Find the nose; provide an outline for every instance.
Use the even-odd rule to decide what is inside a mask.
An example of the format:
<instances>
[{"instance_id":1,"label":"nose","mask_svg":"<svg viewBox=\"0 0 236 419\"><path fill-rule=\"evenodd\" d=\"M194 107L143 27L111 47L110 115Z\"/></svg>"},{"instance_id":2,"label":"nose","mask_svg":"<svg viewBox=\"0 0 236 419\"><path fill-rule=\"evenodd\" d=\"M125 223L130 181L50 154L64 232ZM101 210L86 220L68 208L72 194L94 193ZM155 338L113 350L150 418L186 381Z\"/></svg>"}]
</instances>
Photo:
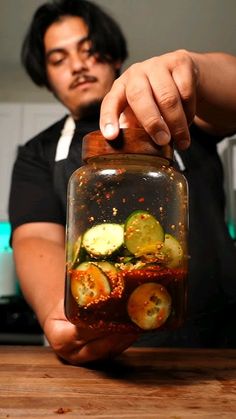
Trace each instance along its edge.
<instances>
[{"instance_id":1,"label":"nose","mask_svg":"<svg viewBox=\"0 0 236 419\"><path fill-rule=\"evenodd\" d=\"M82 71L88 69L87 57L84 56L81 52L82 51L74 51L70 56L70 62L71 72L73 73L77 73Z\"/></svg>"}]
</instances>

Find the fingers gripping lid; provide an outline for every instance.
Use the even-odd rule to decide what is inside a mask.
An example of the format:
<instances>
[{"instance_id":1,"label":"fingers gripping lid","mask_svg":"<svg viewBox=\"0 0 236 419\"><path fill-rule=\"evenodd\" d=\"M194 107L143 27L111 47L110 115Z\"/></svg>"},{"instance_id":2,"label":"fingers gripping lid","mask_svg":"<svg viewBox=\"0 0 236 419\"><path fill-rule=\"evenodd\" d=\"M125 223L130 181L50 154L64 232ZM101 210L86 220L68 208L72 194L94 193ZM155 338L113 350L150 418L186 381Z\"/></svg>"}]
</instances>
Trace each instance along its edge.
<instances>
[{"instance_id":1,"label":"fingers gripping lid","mask_svg":"<svg viewBox=\"0 0 236 419\"><path fill-rule=\"evenodd\" d=\"M119 154L139 154L157 156L170 159L172 160L173 156L173 147L170 143L164 146L157 145L143 128L127 128L125 129L121 129L118 137L114 140L109 140L105 139L100 131L95 131L88 134L83 138L82 154L82 158L85 162L92 157Z\"/></svg>"}]
</instances>

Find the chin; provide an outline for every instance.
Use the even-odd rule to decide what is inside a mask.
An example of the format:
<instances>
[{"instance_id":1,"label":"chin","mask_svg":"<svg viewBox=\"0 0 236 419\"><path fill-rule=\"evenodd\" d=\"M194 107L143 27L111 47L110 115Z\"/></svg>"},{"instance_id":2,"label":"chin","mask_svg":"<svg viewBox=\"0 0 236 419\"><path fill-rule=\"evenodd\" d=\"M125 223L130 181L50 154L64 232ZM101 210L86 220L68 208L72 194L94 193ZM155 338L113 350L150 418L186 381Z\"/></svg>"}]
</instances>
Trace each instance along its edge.
<instances>
[{"instance_id":1,"label":"chin","mask_svg":"<svg viewBox=\"0 0 236 419\"><path fill-rule=\"evenodd\" d=\"M73 113L78 119L85 118L99 118L100 110L102 99L95 99L86 103L80 104Z\"/></svg>"}]
</instances>

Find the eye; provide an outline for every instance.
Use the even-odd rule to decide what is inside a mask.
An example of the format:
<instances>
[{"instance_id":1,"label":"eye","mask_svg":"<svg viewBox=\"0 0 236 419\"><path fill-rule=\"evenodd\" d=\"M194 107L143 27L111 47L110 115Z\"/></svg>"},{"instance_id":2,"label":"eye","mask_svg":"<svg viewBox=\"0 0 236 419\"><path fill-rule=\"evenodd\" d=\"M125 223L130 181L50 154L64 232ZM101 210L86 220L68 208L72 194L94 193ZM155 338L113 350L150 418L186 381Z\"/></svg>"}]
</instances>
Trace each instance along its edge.
<instances>
[{"instance_id":1,"label":"eye","mask_svg":"<svg viewBox=\"0 0 236 419\"><path fill-rule=\"evenodd\" d=\"M62 65L65 61L65 57L63 57L58 59L57 59L53 61L52 65L57 66L58 66Z\"/></svg>"},{"instance_id":2,"label":"eye","mask_svg":"<svg viewBox=\"0 0 236 419\"><path fill-rule=\"evenodd\" d=\"M81 54L86 57L90 57L92 54L92 49L90 48L82 48L80 51Z\"/></svg>"},{"instance_id":3,"label":"eye","mask_svg":"<svg viewBox=\"0 0 236 419\"><path fill-rule=\"evenodd\" d=\"M58 59L60 60L53 61L51 64L54 66L58 66L62 64L64 60L65 59Z\"/></svg>"},{"instance_id":4,"label":"eye","mask_svg":"<svg viewBox=\"0 0 236 419\"><path fill-rule=\"evenodd\" d=\"M48 59L48 63L53 66L59 66L65 61L66 57L64 55L54 54L55 55L51 55Z\"/></svg>"},{"instance_id":5,"label":"eye","mask_svg":"<svg viewBox=\"0 0 236 419\"><path fill-rule=\"evenodd\" d=\"M93 53L92 43L88 40L84 42L79 46L80 53L84 55L85 56L89 57L94 54Z\"/></svg>"}]
</instances>

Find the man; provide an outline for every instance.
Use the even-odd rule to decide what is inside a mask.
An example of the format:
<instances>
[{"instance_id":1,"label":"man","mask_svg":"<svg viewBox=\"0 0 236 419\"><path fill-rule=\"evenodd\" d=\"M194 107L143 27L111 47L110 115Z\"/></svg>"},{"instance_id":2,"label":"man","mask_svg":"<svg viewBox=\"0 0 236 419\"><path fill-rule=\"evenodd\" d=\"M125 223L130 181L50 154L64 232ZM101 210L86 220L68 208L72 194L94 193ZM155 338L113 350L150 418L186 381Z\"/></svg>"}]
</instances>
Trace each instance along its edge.
<instances>
[{"instance_id":1,"label":"man","mask_svg":"<svg viewBox=\"0 0 236 419\"><path fill-rule=\"evenodd\" d=\"M24 295L35 311L48 340L56 352L73 363L77 362L76 350L80 348L80 360L87 360L87 348L83 356L84 342L91 348L94 358L102 356L105 347L106 355L119 345L121 350L129 345L133 340L132 336L124 337L123 342L120 336L112 335L109 340L98 333L99 339L98 344L96 334L90 334L78 337L76 328L65 320L63 305L64 287L64 271L65 261L64 254L66 206L66 184L69 176L81 163L81 140L85 133L98 128L99 108L101 101L110 88L120 69L122 63L127 56L126 43L118 25L97 7L87 1L63 0L42 5L36 12L24 43L22 54L25 67L37 85L46 85L69 110L71 116L63 119L27 144L20 152L14 170L10 206L10 215L13 231L12 242L18 275ZM63 140L71 141L69 153L71 159L66 159L68 150L64 149ZM55 324L53 317L58 319ZM61 131L63 138L60 142ZM65 173L66 177L60 182Z\"/></svg>"},{"instance_id":2,"label":"man","mask_svg":"<svg viewBox=\"0 0 236 419\"><path fill-rule=\"evenodd\" d=\"M68 322L64 314L64 288L66 200L66 188L69 177L73 171L81 165L81 140L86 133L98 128L100 102L109 91L127 54L125 40L117 24L96 6L85 0L58 0L41 6L36 12L23 46L23 62L29 74L36 84L47 87L69 109L69 115L30 141L20 150L14 167L9 209L12 228L12 243L18 276L25 297L34 310L49 342L57 354L72 364L76 364L117 355L137 340L137 336L81 330ZM200 117L207 103L196 95L199 84L205 86L197 71L202 55L176 51L169 59L180 63L180 72L170 71L164 56L158 62L152 61L137 65L135 74L146 92L148 124L147 129L155 140L161 144L170 140L170 132L179 148L185 148L189 143L188 123L192 121L195 114L195 104ZM218 256L215 246L209 254L210 261L209 266L201 254L193 254L194 265L190 276L190 326L175 336L162 336L162 342L148 339L150 344L171 344L186 345L203 346L207 344L204 334L192 336L198 328L193 322L199 314L216 311L221 315L226 305L225 300L235 295L228 284L231 280L231 270L226 282L226 293L217 275L219 269ZM210 164L211 181L219 186L212 197L224 233L223 246L227 243L228 258L225 263L232 264L231 255L235 256L223 221L223 208L221 184L221 169L215 147L216 139L203 132L195 124L191 127L193 146L181 157L189 172L190 189L192 168L198 164L198 157ZM119 78L105 100L101 118L101 128L113 139L118 129L118 118L121 111L122 124L134 123L136 116L142 125L143 121L135 104L139 103L136 86L129 78L132 73L132 68ZM152 64L160 64L159 69L167 69L168 79L163 73L163 78L173 102L166 100L163 108L160 101L155 101L156 123L152 112L153 104L148 93L159 91L160 87L155 79ZM196 233L204 252L210 242L205 242L202 226ZM199 178L196 193L196 200L206 198L207 190L202 192ZM200 280L194 269L201 262L205 270ZM216 72L221 73L225 66L223 55L219 60L219 67ZM217 287L211 278L209 287L205 284L206 278L216 274ZM212 343L218 345L222 333L221 329ZM191 217L198 223L200 217L198 212ZM203 286L203 300L199 301L199 291ZM202 224L205 225L205 214L200 211ZM157 83L157 89L149 90L153 83ZM210 230L213 235L211 242L215 243L215 231ZM149 77L150 84L147 91L145 86ZM196 145L199 136L200 152ZM191 209L194 213L194 197ZM119 95L114 100L113 92ZM224 262L223 269L229 271ZM194 150L200 155L195 158ZM108 99L112 106L109 111ZM160 129L166 133L165 139ZM201 162L200 178L203 170ZM210 229L206 227L206 237ZM212 62L209 57L209 69ZM185 87L181 91L181 82ZM201 75L207 70L207 65Z\"/></svg>"}]
</instances>

